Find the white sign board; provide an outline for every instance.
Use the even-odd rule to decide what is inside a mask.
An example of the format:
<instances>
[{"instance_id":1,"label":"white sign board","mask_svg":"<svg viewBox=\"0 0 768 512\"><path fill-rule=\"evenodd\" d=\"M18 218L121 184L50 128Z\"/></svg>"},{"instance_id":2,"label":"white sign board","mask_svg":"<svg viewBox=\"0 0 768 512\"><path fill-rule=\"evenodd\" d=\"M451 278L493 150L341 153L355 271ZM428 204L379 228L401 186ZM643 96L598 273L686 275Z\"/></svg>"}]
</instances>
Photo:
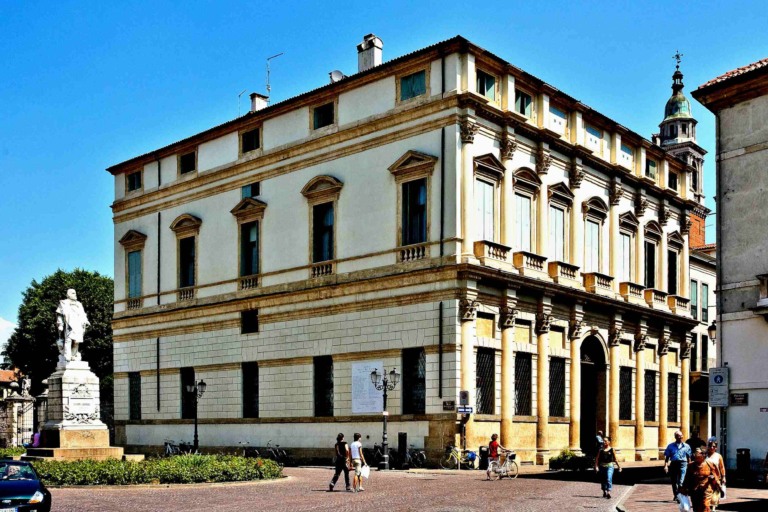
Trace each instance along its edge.
<instances>
[{"instance_id":1,"label":"white sign board","mask_svg":"<svg viewBox=\"0 0 768 512\"><path fill-rule=\"evenodd\" d=\"M709 407L728 407L729 403L728 367L718 367L716 368L710 368L709 383Z\"/></svg>"},{"instance_id":2,"label":"white sign board","mask_svg":"<svg viewBox=\"0 0 768 512\"><path fill-rule=\"evenodd\" d=\"M352 414L365 413L380 413L383 409L383 391L376 390L371 380L371 372L376 368L380 373L384 372L382 361L365 361L361 362L352 362L351 366L352 394Z\"/></svg>"}]
</instances>

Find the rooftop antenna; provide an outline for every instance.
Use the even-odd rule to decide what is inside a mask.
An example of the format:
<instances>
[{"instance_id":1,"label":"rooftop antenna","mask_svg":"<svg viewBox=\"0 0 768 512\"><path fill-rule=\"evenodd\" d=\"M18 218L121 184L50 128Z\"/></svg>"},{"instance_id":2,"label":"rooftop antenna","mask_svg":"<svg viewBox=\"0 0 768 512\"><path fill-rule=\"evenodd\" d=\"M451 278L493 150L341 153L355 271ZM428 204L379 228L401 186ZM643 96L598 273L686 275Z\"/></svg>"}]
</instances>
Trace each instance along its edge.
<instances>
[{"instance_id":1,"label":"rooftop antenna","mask_svg":"<svg viewBox=\"0 0 768 512\"><path fill-rule=\"evenodd\" d=\"M268 97L267 101L269 104L269 99L271 91L270 80L270 61L284 54L283 52L272 56L266 59L266 87L267 97Z\"/></svg>"},{"instance_id":2,"label":"rooftop antenna","mask_svg":"<svg viewBox=\"0 0 768 512\"><path fill-rule=\"evenodd\" d=\"M243 89L238 95L238 117L240 117L240 109L241 101L240 103L241 97L246 91L246 89Z\"/></svg>"}]
</instances>

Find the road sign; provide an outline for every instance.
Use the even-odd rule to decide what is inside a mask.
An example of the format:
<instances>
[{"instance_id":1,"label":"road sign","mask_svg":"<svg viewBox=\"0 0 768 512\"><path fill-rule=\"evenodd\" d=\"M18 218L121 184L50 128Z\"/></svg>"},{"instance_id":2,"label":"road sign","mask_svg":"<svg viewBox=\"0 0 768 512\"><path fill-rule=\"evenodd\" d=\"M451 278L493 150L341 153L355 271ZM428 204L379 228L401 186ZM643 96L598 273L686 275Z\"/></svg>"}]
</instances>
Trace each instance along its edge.
<instances>
[{"instance_id":1,"label":"road sign","mask_svg":"<svg viewBox=\"0 0 768 512\"><path fill-rule=\"evenodd\" d=\"M715 368L710 368L709 383L709 407L727 407L729 404L729 387L728 383L729 369L726 367L719 367Z\"/></svg>"},{"instance_id":2,"label":"road sign","mask_svg":"<svg viewBox=\"0 0 768 512\"><path fill-rule=\"evenodd\" d=\"M469 391L463 390L461 391L460 392L460 404L461 406L465 406L469 404Z\"/></svg>"},{"instance_id":3,"label":"road sign","mask_svg":"<svg viewBox=\"0 0 768 512\"><path fill-rule=\"evenodd\" d=\"M473 407L465 406L461 406L457 408L457 412L461 414L472 414L473 412Z\"/></svg>"}]
</instances>

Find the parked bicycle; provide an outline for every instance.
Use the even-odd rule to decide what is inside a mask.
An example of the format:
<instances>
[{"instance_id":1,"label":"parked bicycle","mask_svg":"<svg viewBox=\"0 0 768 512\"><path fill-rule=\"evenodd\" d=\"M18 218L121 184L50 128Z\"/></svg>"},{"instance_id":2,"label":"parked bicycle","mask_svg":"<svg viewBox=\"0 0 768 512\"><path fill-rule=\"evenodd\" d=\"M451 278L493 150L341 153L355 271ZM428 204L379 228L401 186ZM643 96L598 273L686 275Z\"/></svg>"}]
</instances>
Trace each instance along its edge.
<instances>
[{"instance_id":1,"label":"parked bicycle","mask_svg":"<svg viewBox=\"0 0 768 512\"><path fill-rule=\"evenodd\" d=\"M273 460L282 466L292 466L296 464L293 459L288 453L285 449L281 449L279 445L276 444L273 448L269 439L267 446L264 451L264 457Z\"/></svg>"},{"instance_id":2,"label":"parked bicycle","mask_svg":"<svg viewBox=\"0 0 768 512\"><path fill-rule=\"evenodd\" d=\"M411 445L406 454L406 462L409 467L419 468L423 467L426 463L426 454L424 450L417 450L414 445Z\"/></svg>"},{"instance_id":3,"label":"parked bicycle","mask_svg":"<svg viewBox=\"0 0 768 512\"><path fill-rule=\"evenodd\" d=\"M442 469L456 469L462 466L469 468L474 468L475 462L477 458L477 454L473 451L469 450L460 450L452 445L448 445L443 456L441 458L439 462Z\"/></svg>"},{"instance_id":4,"label":"parked bicycle","mask_svg":"<svg viewBox=\"0 0 768 512\"><path fill-rule=\"evenodd\" d=\"M177 444L173 440L167 439L164 442L164 456L168 456L189 454L193 453L193 446L192 444L182 441ZM196 455L200 452L194 452Z\"/></svg>"},{"instance_id":5,"label":"parked bicycle","mask_svg":"<svg viewBox=\"0 0 768 512\"><path fill-rule=\"evenodd\" d=\"M504 458L504 463L499 463L499 461L494 460L489 463L489 475L491 479L497 480L504 477L508 477L512 480L518 476L519 468L514 459L516 458L516 452L509 450L503 450Z\"/></svg>"},{"instance_id":6,"label":"parked bicycle","mask_svg":"<svg viewBox=\"0 0 768 512\"><path fill-rule=\"evenodd\" d=\"M256 458L260 456L258 449L254 447L249 446L249 442L245 441L242 441L238 443L242 448L242 456L245 458Z\"/></svg>"}]
</instances>

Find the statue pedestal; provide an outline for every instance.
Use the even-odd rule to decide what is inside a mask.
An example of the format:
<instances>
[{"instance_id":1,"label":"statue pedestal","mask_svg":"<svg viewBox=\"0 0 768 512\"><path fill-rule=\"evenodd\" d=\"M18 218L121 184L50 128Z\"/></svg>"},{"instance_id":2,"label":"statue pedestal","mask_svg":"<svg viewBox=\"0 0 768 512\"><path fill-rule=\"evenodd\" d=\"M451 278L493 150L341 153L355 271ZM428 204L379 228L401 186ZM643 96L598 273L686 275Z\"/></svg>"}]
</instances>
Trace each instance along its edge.
<instances>
[{"instance_id":1,"label":"statue pedestal","mask_svg":"<svg viewBox=\"0 0 768 512\"><path fill-rule=\"evenodd\" d=\"M84 361L73 361L57 366L56 370L48 379L48 418L42 429L40 448L28 448L25 458L86 459L120 458L124 455L121 447L110 447L108 427L100 420L99 379L90 370L88 363Z\"/></svg>"}]
</instances>

